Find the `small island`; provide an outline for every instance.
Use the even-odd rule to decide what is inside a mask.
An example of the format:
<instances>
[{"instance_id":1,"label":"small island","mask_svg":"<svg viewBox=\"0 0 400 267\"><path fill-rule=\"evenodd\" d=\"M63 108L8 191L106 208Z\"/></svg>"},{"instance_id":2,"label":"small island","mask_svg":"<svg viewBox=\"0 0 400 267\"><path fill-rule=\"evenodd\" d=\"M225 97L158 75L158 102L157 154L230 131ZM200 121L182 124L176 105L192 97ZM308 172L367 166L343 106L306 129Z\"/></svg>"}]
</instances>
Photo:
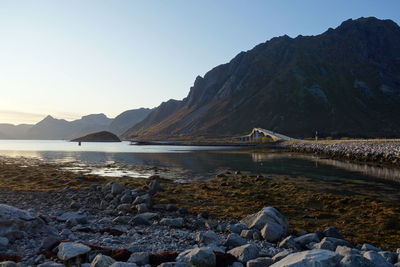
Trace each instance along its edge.
<instances>
[{"instance_id":1,"label":"small island","mask_svg":"<svg viewBox=\"0 0 400 267\"><path fill-rule=\"evenodd\" d=\"M121 139L120 141L119 137L112 133L107 131L100 131L102 132L98 132L86 135L86 136L81 137L71 140L71 142L121 142Z\"/></svg>"}]
</instances>

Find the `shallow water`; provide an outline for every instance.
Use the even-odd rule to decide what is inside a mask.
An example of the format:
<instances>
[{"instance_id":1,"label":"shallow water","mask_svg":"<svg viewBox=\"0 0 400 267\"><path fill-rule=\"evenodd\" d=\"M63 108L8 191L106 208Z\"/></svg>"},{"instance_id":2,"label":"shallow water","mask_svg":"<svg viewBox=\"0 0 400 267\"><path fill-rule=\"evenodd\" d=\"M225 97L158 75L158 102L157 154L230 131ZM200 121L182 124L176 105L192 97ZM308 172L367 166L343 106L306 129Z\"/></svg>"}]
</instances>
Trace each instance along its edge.
<instances>
[{"instance_id":1,"label":"shallow water","mask_svg":"<svg viewBox=\"0 0 400 267\"><path fill-rule=\"evenodd\" d=\"M169 168L177 168L187 171L187 176L181 179L205 178L223 169L248 171L270 175L284 175L290 177L304 177L312 179L322 180L334 185L352 184L352 191L355 185L364 187L371 186L378 188L383 185L397 188L400 183L400 170L396 168L380 167L328 159L302 154L292 153L271 149L254 150L250 148L219 146L145 146L131 145L127 142L117 143L82 143L82 147L75 143L64 141L8 140L0 140L0 155L15 157L32 157L55 162L72 162L86 164L104 164L117 163L121 165L148 166L153 166ZM145 174L126 169L106 167L92 171L91 173L107 176L120 176L147 177Z\"/></svg>"}]
</instances>

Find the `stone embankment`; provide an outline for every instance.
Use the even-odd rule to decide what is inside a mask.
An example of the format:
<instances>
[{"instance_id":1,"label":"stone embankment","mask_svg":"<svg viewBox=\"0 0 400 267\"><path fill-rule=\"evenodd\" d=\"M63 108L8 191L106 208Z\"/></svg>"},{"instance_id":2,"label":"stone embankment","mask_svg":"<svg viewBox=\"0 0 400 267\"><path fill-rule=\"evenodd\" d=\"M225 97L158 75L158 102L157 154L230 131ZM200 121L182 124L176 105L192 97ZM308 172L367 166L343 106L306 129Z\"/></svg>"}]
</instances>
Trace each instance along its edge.
<instances>
[{"instance_id":1,"label":"stone embankment","mask_svg":"<svg viewBox=\"0 0 400 267\"><path fill-rule=\"evenodd\" d=\"M400 166L400 141L330 141L332 142L327 141L315 142L301 141L299 142L286 142L282 144L284 147L296 152L306 153L310 153L327 156L336 159L344 159L368 162L391 164L393 165Z\"/></svg>"},{"instance_id":2,"label":"stone embankment","mask_svg":"<svg viewBox=\"0 0 400 267\"><path fill-rule=\"evenodd\" d=\"M233 220L218 220L210 218L207 213L195 214L169 204L155 205L152 200L154 194L164 189L153 180L149 185L149 190L129 189L118 183L112 183L105 186L93 186L89 189L75 190L46 191L27 194L19 194L11 193L2 195L3 203L0 208L0 265L5 267L24 266L58 267L69 266L102 267L133 267L137 266L186 267L192 266L203 267L216 267L235 266L258 267L271 266L275 267L338 266L400 266L399 252L384 251L369 244L352 244L345 240L335 228L328 228L321 232L308 233L291 231L287 219L274 207L267 207L239 221Z\"/></svg>"}]
</instances>

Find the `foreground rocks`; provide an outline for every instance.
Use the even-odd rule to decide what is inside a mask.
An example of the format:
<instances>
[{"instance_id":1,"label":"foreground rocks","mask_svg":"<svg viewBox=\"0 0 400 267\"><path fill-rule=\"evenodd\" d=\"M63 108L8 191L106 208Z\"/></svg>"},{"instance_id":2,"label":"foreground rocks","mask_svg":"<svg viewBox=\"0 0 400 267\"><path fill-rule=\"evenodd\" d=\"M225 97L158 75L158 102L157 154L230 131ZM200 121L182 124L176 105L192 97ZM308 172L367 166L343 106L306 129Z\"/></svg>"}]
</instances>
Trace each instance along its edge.
<instances>
[{"instance_id":1,"label":"foreground rocks","mask_svg":"<svg viewBox=\"0 0 400 267\"><path fill-rule=\"evenodd\" d=\"M24 202L21 198L17 203L26 209L21 209L8 205L0 204L0 250L1 266L54 266L133 267L137 266L216 267L240 266L253 267L272 266L276 267L329 266L399 266L399 252L384 251L369 244L353 245L346 241L335 228L329 228L317 233L296 232L290 231L287 219L274 207L267 207L238 221L234 220L217 220L210 218L205 214L196 214L181 210L172 205L154 205L151 197L164 189L154 181L149 185L149 191L125 188L122 184L110 184L83 190L73 190L69 189L48 193L49 202L42 199L43 203Z\"/></svg>"}]
</instances>

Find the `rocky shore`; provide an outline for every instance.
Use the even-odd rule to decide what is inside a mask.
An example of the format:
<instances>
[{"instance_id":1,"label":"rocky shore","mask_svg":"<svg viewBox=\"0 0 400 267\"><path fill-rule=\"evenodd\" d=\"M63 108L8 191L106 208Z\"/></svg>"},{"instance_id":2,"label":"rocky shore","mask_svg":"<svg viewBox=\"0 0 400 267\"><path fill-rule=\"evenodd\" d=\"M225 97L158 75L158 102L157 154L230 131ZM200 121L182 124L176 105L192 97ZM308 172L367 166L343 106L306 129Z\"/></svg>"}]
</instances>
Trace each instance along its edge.
<instances>
[{"instance_id":1,"label":"rocky shore","mask_svg":"<svg viewBox=\"0 0 400 267\"><path fill-rule=\"evenodd\" d=\"M85 189L71 189L25 192L1 192L0 223L0 266L60 266L115 266L182 266L212 267L217 266L244 266L248 267L267 266L281 267L288 266L399 266L399 249L395 252L382 250L369 244L353 244L345 240L335 228L328 228L321 232L293 231L284 215L274 207L267 207L240 220L211 218L207 212L194 213L171 204L154 204L154 197L165 190L157 181L150 181L147 190L128 188L119 183L110 183L104 186L94 185Z\"/></svg>"},{"instance_id":2,"label":"rocky shore","mask_svg":"<svg viewBox=\"0 0 400 267\"><path fill-rule=\"evenodd\" d=\"M320 141L316 142L312 141L307 141L285 142L280 145L294 152L311 153L331 157L329 158L352 160L366 162L388 164L398 166L400 166L400 141L396 140L397 141Z\"/></svg>"}]
</instances>

